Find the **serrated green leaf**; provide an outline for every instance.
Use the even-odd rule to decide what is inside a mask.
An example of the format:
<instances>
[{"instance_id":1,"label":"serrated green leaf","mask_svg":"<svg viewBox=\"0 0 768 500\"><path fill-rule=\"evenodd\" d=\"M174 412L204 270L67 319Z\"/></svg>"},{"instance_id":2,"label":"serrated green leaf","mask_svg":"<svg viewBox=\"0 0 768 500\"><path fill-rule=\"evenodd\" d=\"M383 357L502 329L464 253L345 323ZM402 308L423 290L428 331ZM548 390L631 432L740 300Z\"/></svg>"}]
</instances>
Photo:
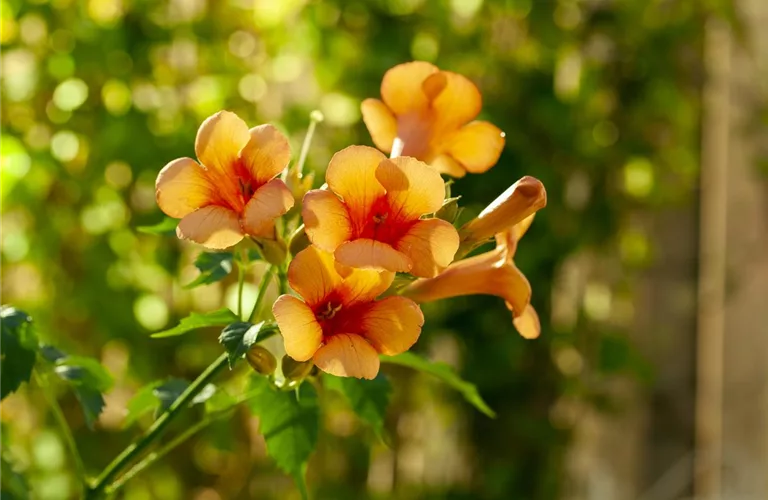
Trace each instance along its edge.
<instances>
[{"instance_id":1,"label":"serrated green leaf","mask_svg":"<svg viewBox=\"0 0 768 500\"><path fill-rule=\"evenodd\" d=\"M93 430L95 422L96 422L105 405L105 402L102 394L98 391L86 386L73 386L73 391L79 402L85 417L87 426Z\"/></svg>"},{"instance_id":2,"label":"serrated green leaf","mask_svg":"<svg viewBox=\"0 0 768 500\"><path fill-rule=\"evenodd\" d=\"M189 289L219 281L229 275L233 268L233 254L230 252L203 252L199 254L194 263L195 266L200 272L199 276L192 282L184 286L185 289Z\"/></svg>"},{"instance_id":3,"label":"serrated green leaf","mask_svg":"<svg viewBox=\"0 0 768 500\"><path fill-rule=\"evenodd\" d=\"M187 317L182 319L178 325L170 329L155 333L150 336L153 338L163 338L181 335L200 328L216 326L223 326L240 320L232 311L227 308L223 308L218 310L206 313L192 313Z\"/></svg>"},{"instance_id":4,"label":"serrated green leaf","mask_svg":"<svg viewBox=\"0 0 768 500\"><path fill-rule=\"evenodd\" d=\"M127 413L123 424L123 428L129 427L144 415L154 410L158 407L159 402L153 391L163 382L159 381L154 381L140 388L127 403Z\"/></svg>"},{"instance_id":5,"label":"serrated green leaf","mask_svg":"<svg viewBox=\"0 0 768 500\"><path fill-rule=\"evenodd\" d=\"M77 356L66 356L57 360L54 367L54 372L61 378L68 381L74 385L100 392L106 392L112 387L113 381L112 377L102 365L96 360L92 358Z\"/></svg>"},{"instance_id":6,"label":"serrated green leaf","mask_svg":"<svg viewBox=\"0 0 768 500\"><path fill-rule=\"evenodd\" d=\"M53 346L45 344L41 344L39 348L40 353L45 360L51 363L55 363L59 360L67 357L67 354Z\"/></svg>"},{"instance_id":7,"label":"serrated green leaf","mask_svg":"<svg viewBox=\"0 0 768 500\"><path fill-rule=\"evenodd\" d=\"M25 313L13 307L0 305L0 360L0 377L2 381L0 388L0 399L4 399L9 394L17 390L22 383L29 381L35 364L38 347L37 340L32 323L32 319Z\"/></svg>"},{"instance_id":8,"label":"serrated green leaf","mask_svg":"<svg viewBox=\"0 0 768 500\"><path fill-rule=\"evenodd\" d=\"M450 365L440 362L431 362L417 355L410 352L406 352L395 356L380 356L381 362L405 366L435 376L444 383L457 390L464 398L468 402L480 411L491 418L495 418L496 414L481 397L475 385L464 380L456 373Z\"/></svg>"},{"instance_id":9,"label":"serrated green leaf","mask_svg":"<svg viewBox=\"0 0 768 500\"><path fill-rule=\"evenodd\" d=\"M205 410L206 414L214 413L226 410L230 408L238 402L234 397L224 390L219 387L205 402Z\"/></svg>"},{"instance_id":10,"label":"serrated green leaf","mask_svg":"<svg viewBox=\"0 0 768 500\"><path fill-rule=\"evenodd\" d=\"M294 477L302 495L306 500L307 494L305 479L306 465L310 456L316 447L319 429L319 409L316 392L310 384L301 384L298 393L278 390L267 378L255 376L251 379L251 388L255 390L255 395L248 403L252 412L260 418L260 431L264 436L268 453L275 461L279 468Z\"/></svg>"},{"instance_id":11,"label":"serrated green leaf","mask_svg":"<svg viewBox=\"0 0 768 500\"><path fill-rule=\"evenodd\" d=\"M374 380L365 380L348 377L340 377L324 374L323 379L326 387L342 394L352 409L360 418L371 426L377 436L383 439L385 430L384 425L385 417L391 391L391 385L384 375L380 373Z\"/></svg>"},{"instance_id":12,"label":"serrated green leaf","mask_svg":"<svg viewBox=\"0 0 768 500\"><path fill-rule=\"evenodd\" d=\"M140 233L159 235L168 235L175 234L176 228L179 222L178 220L166 216L162 221L154 225L146 226L140 226L136 228Z\"/></svg>"},{"instance_id":13,"label":"serrated green leaf","mask_svg":"<svg viewBox=\"0 0 768 500\"><path fill-rule=\"evenodd\" d=\"M156 418L161 414L190 386L188 381L176 378L171 378L164 381L154 381L140 388L130 400L127 405L127 414L123 424L123 428L129 427L144 415L150 412L154 412ZM189 406L205 403L207 412L208 402L223 392L213 384L207 384L198 395L194 397Z\"/></svg>"},{"instance_id":14,"label":"serrated green leaf","mask_svg":"<svg viewBox=\"0 0 768 500\"><path fill-rule=\"evenodd\" d=\"M169 378L169 379L155 387L153 393L159 403L155 415L156 418L168 409L175 400L187 389L190 384L187 380L176 378Z\"/></svg>"},{"instance_id":15,"label":"serrated green leaf","mask_svg":"<svg viewBox=\"0 0 768 500\"><path fill-rule=\"evenodd\" d=\"M241 358L256 342L260 332L265 323L261 322L255 325L247 322L235 322L225 327L219 337L219 342L224 346L228 353L230 369L232 369L237 360Z\"/></svg>"}]
</instances>

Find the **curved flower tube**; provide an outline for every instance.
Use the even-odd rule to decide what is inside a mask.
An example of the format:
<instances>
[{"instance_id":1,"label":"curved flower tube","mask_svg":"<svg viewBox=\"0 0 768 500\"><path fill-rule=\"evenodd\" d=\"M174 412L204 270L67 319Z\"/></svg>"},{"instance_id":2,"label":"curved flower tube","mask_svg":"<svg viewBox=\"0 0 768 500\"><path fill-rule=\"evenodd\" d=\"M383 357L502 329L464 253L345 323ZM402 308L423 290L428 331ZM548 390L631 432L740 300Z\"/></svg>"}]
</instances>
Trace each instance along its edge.
<instances>
[{"instance_id":1,"label":"curved flower tube","mask_svg":"<svg viewBox=\"0 0 768 500\"><path fill-rule=\"evenodd\" d=\"M423 215L436 212L442 205L445 194L444 184L438 172L427 164L410 157L388 159L376 149L364 146L350 146L334 155L325 174L329 190L312 190L304 196L302 212L307 236L312 244L328 252L332 252L338 262L351 267L384 270L394 272L407 272L420 277L433 277L450 264L459 246L459 235L450 223L437 218L421 219Z\"/></svg>"},{"instance_id":2,"label":"curved flower tube","mask_svg":"<svg viewBox=\"0 0 768 500\"><path fill-rule=\"evenodd\" d=\"M177 237L191 240L211 249L222 249L237 244L247 235L270 239L274 238L274 220L287 212L295 204L291 192L281 180L275 178L286 166L290 159L290 147L287 139L273 125L263 125L249 129L243 120L232 112L220 111L204 121L198 131L195 143L195 151L200 163L190 158L181 158L168 163L160 172L156 181L156 197L159 207L168 216L181 219L177 229Z\"/></svg>"},{"instance_id":3,"label":"curved flower tube","mask_svg":"<svg viewBox=\"0 0 768 500\"><path fill-rule=\"evenodd\" d=\"M322 370L333 375L372 379L376 377L379 369L379 354L394 355L407 351L418 339L425 320L418 305L406 297L392 296L379 300L374 300L390 286L394 278L394 273L350 268L335 262L333 255L311 245L296 256L288 267L288 280L291 286L304 300L288 295L281 295L273 306L273 312L284 339L286 353L296 361L312 360Z\"/></svg>"},{"instance_id":4,"label":"curved flower tube","mask_svg":"<svg viewBox=\"0 0 768 500\"><path fill-rule=\"evenodd\" d=\"M386 73L381 84L381 100L369 98L362 102L361 108L364 121L377 148L388 154L392 152L393 144L401 146L403 151L397 152L392 156L410 156L426 162L445 174L460 178L467 173L483 173L496 164L504 146L504 133L493 124L483 121L471 121L479 114L482 104L481 95L476 86L466 77L452 72L444 71L427 62L416 61L395 66Z\"/></svg>"},{"instance_id":5,"label":"curved flower tube","mask_svg":"<svg viewBox=\"0 0 768 500\"><path fill-rule=\"evenodd\" d=\"M402 294L420 303L460 296L480 294L499 296L504 299L507 307L513 313L513 322L519 333L526 338L537 338L541 332L538 316L530 304L531 287L527 279L515 264L513 259L519 240L527 230L535 215L530 215L513 227L496 235L497 246L494 250L453 263L445 271L433 278L417 280L404 289Z\"/></svg>"}]
</instances>

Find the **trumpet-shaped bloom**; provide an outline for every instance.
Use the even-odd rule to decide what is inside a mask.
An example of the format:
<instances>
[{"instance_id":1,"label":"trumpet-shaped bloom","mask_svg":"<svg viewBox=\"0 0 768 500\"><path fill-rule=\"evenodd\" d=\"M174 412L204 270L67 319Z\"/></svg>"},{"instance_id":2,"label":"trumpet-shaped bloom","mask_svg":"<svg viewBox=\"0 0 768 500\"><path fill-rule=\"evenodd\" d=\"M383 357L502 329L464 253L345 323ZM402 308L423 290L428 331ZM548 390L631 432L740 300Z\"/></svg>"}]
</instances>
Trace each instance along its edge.
<instances>
[{"instance_id":1,"label":"trumpet-shaped bloom","mask_svg":"<svg viewBox=\"0 0 768 500\"><path fill-rule=\"evenodd\" d=\"M519 240L527 230L535 215L530 215L517 224L496 236L497 245L494 250L451 264L445 271L433 278L416 280L403 291L403 295L407 296L420 303L458 296L481 294L498 296L504 299L507 307L513 313L513 322L519 333L526 338L537 338L540 332L540 326L538 316L530 304L531 287L527 279L515 264L513 259Z\"/></svg>"},{"instance_id":2,"label":"trumpet-shaped bloom","mask_svg":"<svg viewBox=\"0 0 768 500\"><path fill-rule=\"evenodd\" d=\"M377 148L387 153L391 152L395 143L402 147L400 154L417 158L430 164L442 172L455 177L463 177L466 172L483 173L492 167L498 160L504 146L504 133L491 123L483 121L471 121L479 114L482 104L481 94L473 83L462 75L442 70L426 62L417 61L394 66L384 76L381 86L381 99L366 99L361 106L364 121Z\"/></svg>"},{"instance_id":3,"label":"trumpet-shaped bloom","mask_svg":"<svg viewBox=\"0 0 768 500\"><path fill-rule=\"evenodd\" d=\"M459 245L458 233L449 222L434 218L420 219L423 215L433 213L441 207L445 196L444 184L438 172L427 164L410 157L388 159L376 149L363 146L351 146L333 155L325 175L329 190L312 190L304 197L302 213L306 233L311 243L328 252L333 252L337 261L350 267L369 268L398 272L409 272L415 276L426 277L434 276L451 263Z\"/></svg>"},{"instance_id":4,"label":"trumpet-shaped bloom","mask_svg":"<svg viewBox=\"0 0 768 500\"><path fill-rule=\"evenodd\" d=\"M177 235L214 249L222 249L237 244L247 234L257 237L271 238L274 232L274 220L287 212L295 204L291 193L282 181L275 178L290 161L290 146L284 135L271 125L262 125L249 130L245 122L232 112L222 111L206 119L199 128L195 143L195 151L200 163L188 158L177 159L167 164L158 175L156 182L156 197L159 207L168 216L181 219L177 229Z\"/></svg>"},{"instance_id":5,"label":"trumpet-shaped bloom","mask_svg":"<svg viewBox=\"0 0 768 500\"><path fill-rule=\"evenodd\" d=\"M295 256L288 269L288 280L291 286L303 299L283 294L273 305L273 312L283 337L286 353L297 361L313 360L320 369L333 375L372 379L377 375L379 368L378 354L393 355L407 351L418 340L424 320L420 307L411 300L400 296L391 296L378 301L374 299L390 286L394 278L394 273L367 269L353 269L335 262L333 255L311 245Z\"/></svg>"}]
</instances>

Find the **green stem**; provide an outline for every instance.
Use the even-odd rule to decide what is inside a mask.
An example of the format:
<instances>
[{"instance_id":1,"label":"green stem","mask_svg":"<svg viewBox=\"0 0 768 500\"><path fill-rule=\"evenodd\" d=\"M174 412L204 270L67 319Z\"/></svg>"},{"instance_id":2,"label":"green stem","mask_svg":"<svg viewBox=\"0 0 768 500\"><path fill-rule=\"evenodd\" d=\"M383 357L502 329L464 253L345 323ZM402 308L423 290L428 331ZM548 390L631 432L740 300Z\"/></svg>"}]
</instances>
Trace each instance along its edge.
<instances>
[{"instance_id":1,"label":"green stem","mask_svg":"<svg viewBox=\"0 0 768 500\"><path fill-rule=\"evenodd\" d=\"M35 381L41 389L44 396L64 437L65 442L75 464L76 470L82 484L86 485L86 473L85 468L70 427L67 422L60 405L52 391L46 375L41 375L35 369L34 374Z\"/></svg>"},{"instance_id":2,"label":"green stem","mask_svg":"<svg viewBox=\"0 0 768 500\"><path fill-rule=\"evenodd\" d=\"M323 115L318 111L313 111L310 115L310 121L306 135L302 146L297 164L296 170L299 176L303 173L303 169L317 124L318 123L323 121Z\"/></svg>"},{"instance_id":3,"label":"green stem","mask_svg":"<svg viewBox=\"0 0 768 500\"><path fill-rule=\"evenodd\" d=\"M263 275L259 284L258 295L248 320L252 322L258 318L266 293L267 288L270 280L274 275L276 267L272 265L270 265Z\"/></svg>"},{"instance_id":4,"label":"green stem","mask_svg":"<svg viewBox=\"0 0 768 500\"><path fill-rule=\"evenodd\" d=\"M185 390L153 424L141 438L130 445L106 467L87 492L85 498L99 498L110 481L123 469L136 458L151 444L161 436L171 422L212 379L228 365L228 353L223 353Z\"/></svg>"},{"instance_id":5,"label":"green stem","mask_svg":"<svg viewBox=\"0 0 768 500\"><path fill-rule=\"evenodd\" d=\"M241 253L241 258L238 264L238 292L237 313L238 317L242 319L243 307L243 294L246 271L248 255L246 250L242 248Z\"/></svg>"}]
</instances>

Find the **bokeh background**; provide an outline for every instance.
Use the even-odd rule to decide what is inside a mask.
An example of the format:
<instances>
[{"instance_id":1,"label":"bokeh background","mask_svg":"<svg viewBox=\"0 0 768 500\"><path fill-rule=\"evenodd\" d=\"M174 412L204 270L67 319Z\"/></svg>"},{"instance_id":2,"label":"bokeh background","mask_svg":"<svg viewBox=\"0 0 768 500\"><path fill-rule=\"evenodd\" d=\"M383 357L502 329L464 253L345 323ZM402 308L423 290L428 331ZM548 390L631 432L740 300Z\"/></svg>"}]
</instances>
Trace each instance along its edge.
<instances>
[{"instance_id":1,"label":"bokeh background","mask_svg":"<svg viewBox=\"0 0 768 500\"><path fill-rule=\"evenodd\" d=\"M310 463L308 481L314 498L660 499L687 498L765 498L768 494L768 379L764 359L768 349L768 200L765 96L768 6L759 0L498 0L1 0L2 51L2 299L32 314L42 337L67 350L100 358L117 382L95 431L88 430L73 395L62 390L59 396L90 472L100 471L149 421L123 429L125 403L145 382L170 376L192 379L220 353L214 330L158 341L148 337L193 310L211 310L234 302L235 278L190 291L180 288L196 275L191 263L199 249L170 237L141 234L135 228L162 220L154 199L154 178L169 159L192 155L196 129L205 117L226 107L253 124L271 122L287 132L297 154L313 108L325 115L310 150L308 166L322 172L333 152L351 144L372 144L359 115L361 99L378 96L381 77L390 66L413 59L430 61L475 80L484 95L483 117L505 129L508 144L499 162L488 174L460 179L453 188L474 214L519 177L532 174L547 185L549 201L522 242L516 260L533 285L533 303L543 320L542 338L527 342L516 334L500 298L468 297L424 306L429 320L417 348L430 357L449 362L478 387L498 417L489 420L449 389L409 371L387 369L396 391L386 422L393 441L386 447L339 401L326 406L319 449ZM122 494L129 499L299 498L296 488L267 458L257 424L245 408L197 436L129 484ZM2 454L29 477L36 499L67 499L77 494L74 471L42 397L32 384L2 403ZM173 427L177 433L198 418L191 411ZM260 269L256 268L245 293L251 298Z\"/></svg>"}]
</instances>

